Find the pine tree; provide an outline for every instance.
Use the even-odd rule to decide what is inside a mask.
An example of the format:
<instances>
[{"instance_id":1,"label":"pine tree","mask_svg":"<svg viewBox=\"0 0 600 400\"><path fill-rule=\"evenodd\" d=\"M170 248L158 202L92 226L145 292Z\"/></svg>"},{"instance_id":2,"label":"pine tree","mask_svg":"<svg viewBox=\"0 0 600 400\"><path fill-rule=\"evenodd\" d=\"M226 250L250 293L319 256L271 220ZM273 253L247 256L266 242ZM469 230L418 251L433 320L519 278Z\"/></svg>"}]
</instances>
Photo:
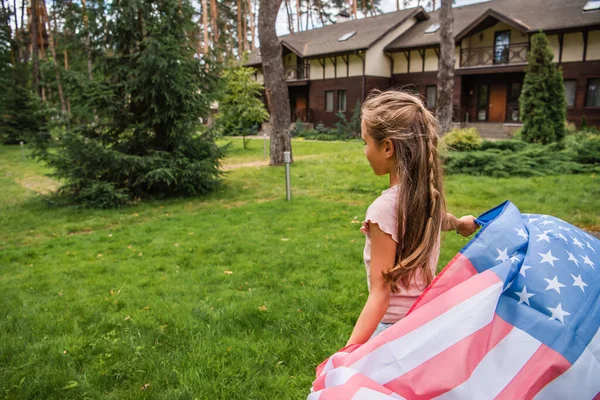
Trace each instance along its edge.
<instances>
[{"instance_id":1,"label":"pine tree","mask_svg":"<svg viewBox=\"0 0 600 400\"><path fill-rule=\"evenodd\" d=\"M523 89L519 101L521 118L523 122L522 137L529 142L546 144L559 141L565 136L566 103L562 73L552 61L553 55L545 35L541 32L534 35L531 39L531 49L528 55L528 62L525 75Z\"/></svg>"},{"instance_id":2,"label":"pine tree","mask_svg":"<svg viewBox=\"0 0 600 400\"><path fill-rule=\"evenodd\" d=\"M208 116L210 104L219 90L217 74L212 65L195 57L196 46L193 40L196 27L191 18L193 11L188 0L164 0L158 3L142 1L118 2L106 11L112 51L97 60L94 65L94 80L90 81L87 73L85 52L81 54L82 65L78 74L72 73L72 99L81 108L87 108L88 118L72 119L71 124L53 143L55 149L40 146L39 156L55 169L56 175L65 182L62 192L77 202L96 207L116 207L140 198L203 194L215 188L219 182L219 162L222 152L209 137L197 134L200 118ZM97 119L91 117L95 108Z\"/></svg>"}]
</instances>

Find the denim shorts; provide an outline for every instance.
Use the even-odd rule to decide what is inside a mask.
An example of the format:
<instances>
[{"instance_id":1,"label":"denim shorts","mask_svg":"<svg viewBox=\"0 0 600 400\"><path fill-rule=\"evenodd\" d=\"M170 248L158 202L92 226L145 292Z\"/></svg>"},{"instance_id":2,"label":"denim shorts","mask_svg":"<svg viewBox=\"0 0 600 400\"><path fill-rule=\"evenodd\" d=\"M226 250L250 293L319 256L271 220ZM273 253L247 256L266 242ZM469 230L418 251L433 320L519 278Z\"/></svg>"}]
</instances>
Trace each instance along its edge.
<instances>
[{"instance_id":1,"label":"denim shorts","mask_svg":"<svg viewBox=\"0 0 600 400\"><path fill-rule=\"evenodd\" d=\"M377 327L370 339L371 339L377 335L393 325L393 323L390 323L380 322Z\"/></svg>"}]
</instances>

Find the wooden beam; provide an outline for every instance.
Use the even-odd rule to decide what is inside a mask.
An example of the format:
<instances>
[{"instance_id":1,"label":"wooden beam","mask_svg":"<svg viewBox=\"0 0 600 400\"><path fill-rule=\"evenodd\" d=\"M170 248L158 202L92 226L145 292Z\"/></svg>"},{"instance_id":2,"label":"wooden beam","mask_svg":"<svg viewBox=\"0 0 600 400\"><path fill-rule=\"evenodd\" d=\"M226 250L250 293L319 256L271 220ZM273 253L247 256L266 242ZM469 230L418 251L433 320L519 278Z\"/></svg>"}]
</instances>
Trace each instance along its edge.
<instances>
[{"instance_id":1,"label":"wooden beam","mask_svg":"<svg viewBox=\"0 0 600 400\"><path fill-rule=\"evenodd\" d=\"M440 51L439 47L434 47L434 51L436 55L436 56L438 59L439 61L439 51Z\"/></svg>"},{"instance_id":2,"label":"wooden beam","mask_svg":"<svg viewBox=\"0 0 600 400\"><path fill-rule=\"evenodd\" d=\"M334 67L334 78L337 78L337 56L333 56L335 57L329 57Z\"/></svg>"},{"instance_id":3,"label":"wooden beam","mask_svg":"<svg viewBox=\"0 0 600 400\"><path fill-rule=\"evenodd\" d=\"M422 71L420 72L424 72L425 64L425 49L418 49L419 53L422 59Z\"/></svg>"},{"instance_id":4,"label":"wooden beam","mask_svg":"<svg viewBox=\"0 0 600 400\"><path fill-rule=\"evenodd\" d=\"M407 61L407 73L410 73L410 49L409 51L405 51L403 52Z\"/></svg>"},{"instance_id":5,"label":"wooden beam","mask_svg":"<svg viewBox=\"0 0 600 400\"><path fill-rule=\"evenodd\" d=\"M562 61L563 45L563 43L564 35L565 34L562 33L558 34L559 46L559 57L558 61L559 65Z\"/></svg>"},{"instance_id":6,"label":"wooden beam","mask_svg":"<svg viewBox=\"0 0 600 400\"><path fill-rule=\"evenodd\" d=\"M584 43L583 50L583 55L582 59L584 63L586 61L586 57L588 40L588 30L584 30L582 33L583 37L583 45Z\"/></svg>"},{"instance_id":7,"label":"wooden beam","mask_svg":"<svg viewBox=\"0 0 600 400\"><path fill-rule=\"evenodd\" d=\"M322 67L323 79L325 79L325 59L317 58L319 59L317 59L320 64Z\"/></svg>"},{"instance_id":8,"label":"wooden beam","mask_svg":"<svg viewBox=\"0 0 600 400\"><path fill-rule=\"evenodd\" d=\"M346 77L349 77L349 55L344 56L343 54L341 57L342 59L346 64L347 69L346 67L347 72Z\"/></svg>"}]
</instances>

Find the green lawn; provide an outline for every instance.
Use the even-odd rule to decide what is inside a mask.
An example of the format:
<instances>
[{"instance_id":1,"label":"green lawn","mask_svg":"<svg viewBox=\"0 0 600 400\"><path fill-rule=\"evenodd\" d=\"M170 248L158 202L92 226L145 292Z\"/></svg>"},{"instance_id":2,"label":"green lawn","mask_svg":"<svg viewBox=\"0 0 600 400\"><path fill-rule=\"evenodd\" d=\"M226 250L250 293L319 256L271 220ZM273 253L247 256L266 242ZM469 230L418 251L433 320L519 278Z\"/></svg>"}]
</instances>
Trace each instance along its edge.
<instances>
[{"instance_id":1,"label":"green lawn","mask_svg":"<svg viewBox=\"0 0 600 400\"><path fill-rule=\"evenodd\" d=\"M284 169L267 167L237 168L228 172L220 189L207 197L148 202L119 210L93 210L49 207L35 192L55 188L57 184L43 175L47 170L29 159L22 162L19 147L0 147L0 383L0 397L11 399L242 399L305 398L314 376L315 365L344 345L366 297L366 281L362 259L364 238L353 219L361 220L368 205L386 186L386 179L374 177L358 143L293 142L297 162L292 166L293 202L285 202ZM510 198L524 212L550 213L589 230L600 231L599 177L579 175L523 179L497 179L452 175L446 178L448 208L457 215L480 213ZM262 140L250 142L250 150L241 149L241 139L234 139L224 166L262 160ZM468 240L450 233L444 237L440 269Z\"/></svg>"}]
</instances>

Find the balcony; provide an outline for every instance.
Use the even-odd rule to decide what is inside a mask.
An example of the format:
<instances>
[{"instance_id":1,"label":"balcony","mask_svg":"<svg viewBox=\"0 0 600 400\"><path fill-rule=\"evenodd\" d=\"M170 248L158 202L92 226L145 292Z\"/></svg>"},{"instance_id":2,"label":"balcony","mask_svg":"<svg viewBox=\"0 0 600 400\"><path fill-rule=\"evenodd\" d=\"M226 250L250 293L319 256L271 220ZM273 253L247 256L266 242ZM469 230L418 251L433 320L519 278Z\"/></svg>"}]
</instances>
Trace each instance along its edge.
<instances>
[{"instance_id":1,"label":"balcony","mask_svg":"<svg viewBox=\"0 0 600 400\"><path fill-rule=\"evenodd\" d=\"M295 81L308 80L310 76L310 63L305 65L299 65L291 67L286 67L284 71L286 81L290 82L291 81Z\"/></svg>"},{"instance_id":2,"label":"balcony","mask_svg":"<svg viewBox=\"0 0 600 400\"><path fill-rule=\"evenodd\" d=\"M461 49L460 56L460 67L467 67L503 65L526 63L529 46L528 42L503 46L495 46L481 47L465 49Z\"/></svg>"}]
</instances>

